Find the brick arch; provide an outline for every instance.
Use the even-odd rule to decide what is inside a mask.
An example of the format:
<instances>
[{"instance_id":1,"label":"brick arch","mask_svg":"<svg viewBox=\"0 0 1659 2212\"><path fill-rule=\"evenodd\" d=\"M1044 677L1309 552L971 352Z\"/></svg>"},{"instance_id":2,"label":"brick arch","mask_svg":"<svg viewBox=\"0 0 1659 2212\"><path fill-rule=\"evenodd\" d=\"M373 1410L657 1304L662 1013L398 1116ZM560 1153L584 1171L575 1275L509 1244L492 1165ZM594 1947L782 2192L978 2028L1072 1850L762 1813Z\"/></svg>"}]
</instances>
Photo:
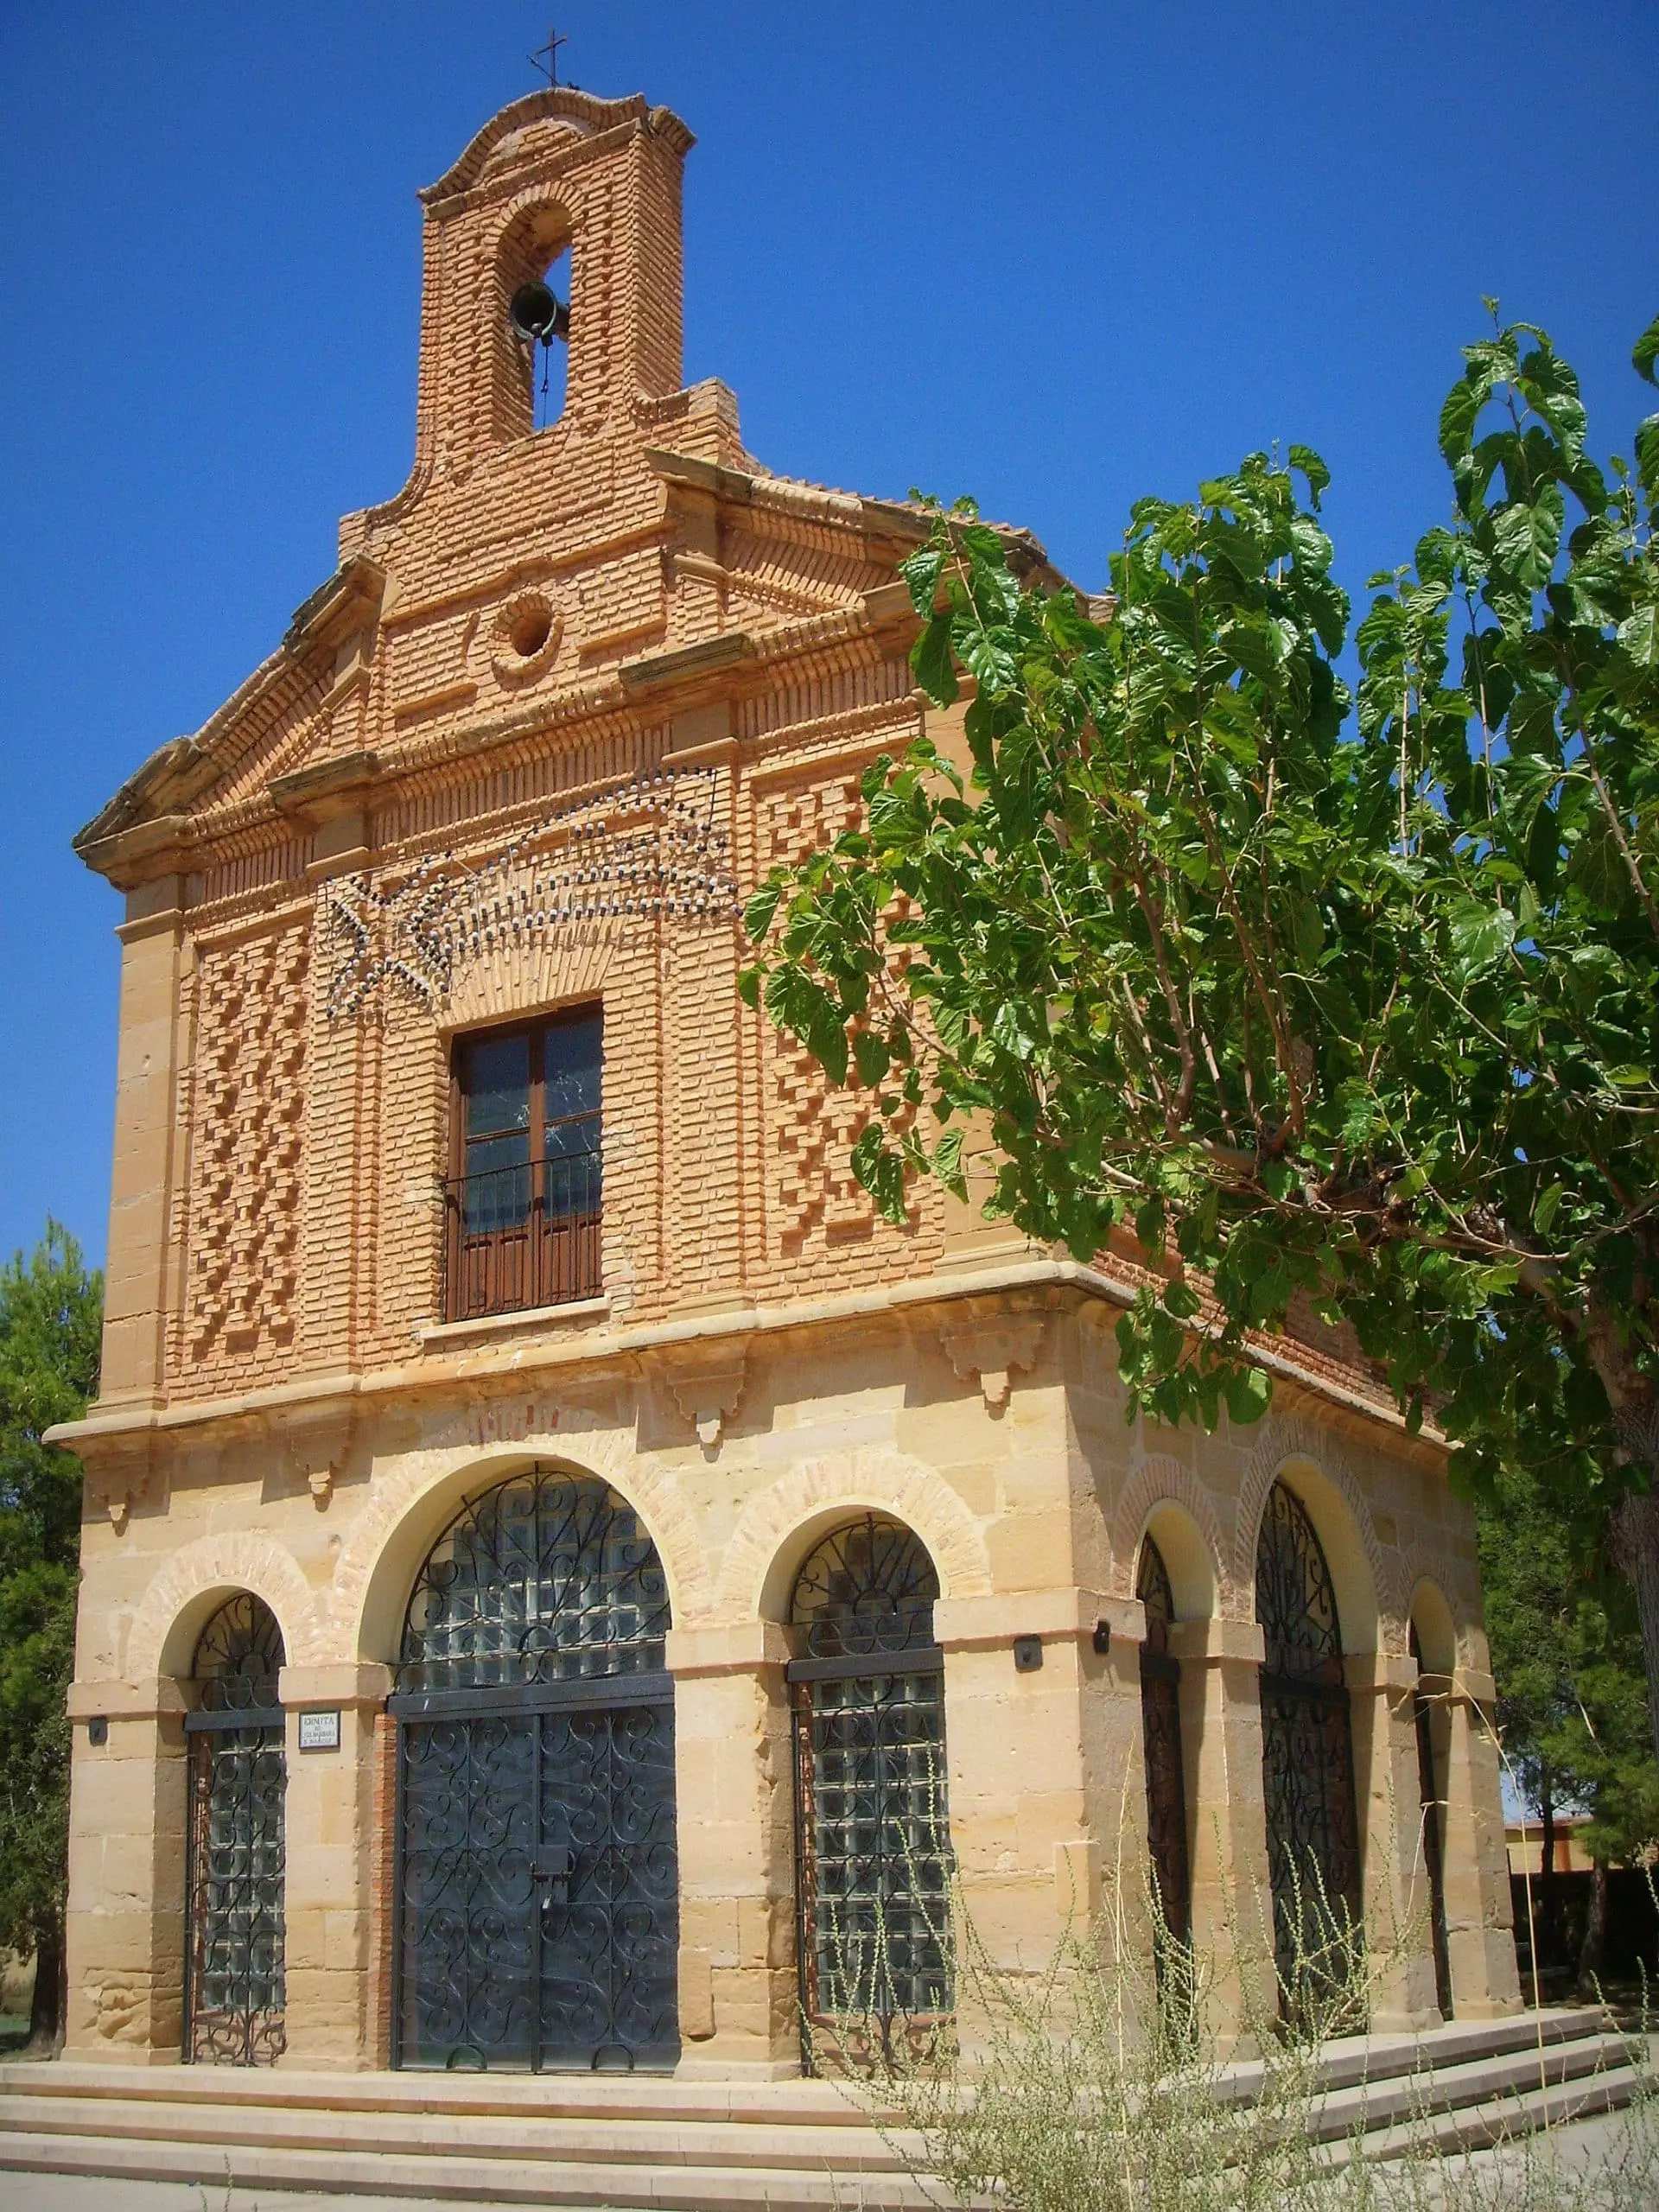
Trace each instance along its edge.
<instances>
[{"instance_id":1,"label":"brick arch","mask_svg":"<svg viewBox=\"0 0 1659 2212\"><path fill-rule=\"evenodd\" d=\"M791 1554L808 1548L804 1540L832 1526L836 1511L876 1510L902 1522L923 1540L938 1572L942 1596L988 1594L993 1586L988 1555L979 1523L944 1479L924 1464L889 1446L858 1446L848 1452L802 1461L744 1503L725 1551L714 1597L715 1618L723 1622L748 1622L766 1608L767 1586L780 1567L799 1565Z\"/></svg>"},{"instance_id":2,"label":"brick arch","mask_svg":"<svg viewBox=\"0 0 1659 2212\"><path fill-rule=\"evenodd\" d=\"M539 124L557 125L574 137L585 137L631 120L644 124L653 130L674 130L690 145L690 132L665 110L652 110L642 94L609 100L570 86L562 86L526 93L501 109L478 130L445 175L420 195L429 203L467 190L476 183L493 155L508 140Z\"/></svg>"},{"instance_id":3,"label":"brick arch","mask_svg":"<svg viewBox=\"0 0 1659 2212\"><path fill-rule=\"evenodd\" d=\"M1193 1523L1208 1554L1217 1618L1238 1618L1238 1592L1228 1568L1227 1548L1212 1496L1190 1468L1169 1455L1154 1455L1140 1462L1122 1488L1109 1523L1115 1594L1131 1598L1140 1543L1154 1510L1166 1502L1178 1508Z\"/></svg>"},{"instance_id":4,"label":"brick arch","mask_svg":"<svg viewBox=\"0 0 1659 2212\"><path fill-rule=\"evenodd\" d=\"M561 1004L600 994L623 947L623 931L617 925L596 922L544 937L538 941L498 945L489 957L470 961L461 967L444 1009L442 1027L445 1034L508 1019L531 1019Z\"/></svg>"},{"instance_id":5,"label":"brick arch","mask_svg":"<svg viewBox=\"0 0 1659 2212\"><path fill-rule=\"evenodd\" d=\"M696 1520L672 1481L635 1454L626 1437L613 1432L597 1431L567 1439L551 1435L497 1446L471 1446L428 1455L378 1486L357 1519L335 1569L333 1610L339 1658L372 1662L389 1659L387 1622L403 1618L410 1586L428 1551L466 1498L537 1464L604 1481L632 1507L657 1549L667 1580L673 1624L691 1625L708 1617L710 1608L708 1573Z\"/></svg>"},{"instance_id":6,"label":"brick arch","mask_svg":"<svg viewBox=\"0 0 1659 2212\"><path fill-rule=\"evenodd\" d=\"M180 1619L199 1600L246 1590L269 1605L282 1630L285 1658L291 1664L315 1663L327 1656L327 1636L321 1605L291 1554L275 1539L249 1531L200 1537L170 1555L148 1585L133 1615L127 1637L124 1676L130 1682L144 1683L162 1674L168 1642Z\"/></svg>"},{"instance_id":7,"label":"brick arch","mask_svg":"<svg viewBox=\"0 0 1659 2212\"><path fill-rule=\"evenodd\" d=\"M1420 1587L1426 1583L1438 1592L1450 1613L1459 1655L1465 1652L1471 1627L1479 1627L1478 1610L1471 1602L1471 1581L1460 1562L1414 1540L1399 1554L1397 1598L1399 1616L1408 1637L1414 1601Z\"/></svg>"},{"instance_id":8,"label":"brick arch","mask_svg":"<svg viewBox=\"0 0 1659 2212\"><path fill-rule=\"evenodd\" d=\"M1268 1496L1275 1480L1300 1462L1309 1467L1338 1494L1350 1517L1360 1558L1356 1563L1369 1580L1369 1611L1375 1613L1379 1649L1405 1650L1395 1580L1385 1561L1363 1490L1330 1433L1297 1419L1269 1418L1255 1447L1240 1485L1235 1531L1233 1580L1248 1618L1254 1618L1255 1550ZM1352 1611L1344 1602L1339 1543L1333 1557L1333 1541L1344 1533L1326 1527L1315 1506L1311 1512L1337 1584L1339 1610ZM1357 1630L1344 1624L1344 1649L1363 1649L1348 1642Z\"/></svg>"}]
</instances>

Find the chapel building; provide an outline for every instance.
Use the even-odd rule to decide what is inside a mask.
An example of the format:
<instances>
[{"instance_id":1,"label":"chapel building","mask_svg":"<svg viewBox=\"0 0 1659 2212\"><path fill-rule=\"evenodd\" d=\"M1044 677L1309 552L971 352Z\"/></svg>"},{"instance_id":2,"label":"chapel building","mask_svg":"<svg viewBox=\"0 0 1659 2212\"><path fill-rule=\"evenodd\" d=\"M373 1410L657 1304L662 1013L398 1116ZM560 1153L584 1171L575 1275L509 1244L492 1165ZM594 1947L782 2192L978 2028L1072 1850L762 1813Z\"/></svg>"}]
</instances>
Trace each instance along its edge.
<instances>
[{"instance_id":1,"label":"chapel building","mask_svg":"<svg viewBox=\"0 0 1659 2212\"><path fill-rule=\"evenodd\" d=\"M73 1725L67 2050L83 2059L384 2069L664 2069L720 2080L798 2073L810 2020L849 2049L950 2016L956 1999L942 1914L951 1873L994 1960L1039 1970L1068 1928L1146 1929L1131 1891L1202 1943L1258 1923L1230 1971L1294 1981L1313 1892L1371 1942L1375 2027L1486 2017L1519 2004L1472 1513L1349 1346L1314 1328L1270 1345L1271 1415L1212 1435L1125 1423L1113 1330L1135 1276L1128 1258L1084 1268L922 1184L901 1226L880 1219L849 1164L866 1105L739 1001L743 896L857 817L861 771L923 730L959 749L961 721L925 703L907 665L918 625L897 565L927 533L918 510L775 476L745 451L731 391L682 379L681 173L692 135L665 109L554 87L504 108L423 197L425 253L414 472L396 498L343 518L338 563L270 656L200 730L155 753L76 842L126 901L102 1395L58 1438L86 1467ZM1059 583L1035 539L1007 533L1024 575Z\"/></svg>"}]
</instances>

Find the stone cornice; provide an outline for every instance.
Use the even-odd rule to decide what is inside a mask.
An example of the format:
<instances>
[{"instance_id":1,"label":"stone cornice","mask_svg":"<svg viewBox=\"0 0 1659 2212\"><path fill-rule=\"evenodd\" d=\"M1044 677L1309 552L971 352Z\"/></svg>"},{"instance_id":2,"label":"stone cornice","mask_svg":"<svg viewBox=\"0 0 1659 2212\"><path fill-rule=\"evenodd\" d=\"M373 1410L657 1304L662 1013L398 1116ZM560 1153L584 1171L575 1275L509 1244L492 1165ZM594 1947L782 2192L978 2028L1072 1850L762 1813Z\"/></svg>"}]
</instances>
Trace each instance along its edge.
<instances>
[{"instance_id":1,"label":"stone cornice","mask_svg":"<svg viewBox=\"0 0 1659 2212\"><path fill-rule=\"evenodd\" d=\"M1134 1302L1134 1286L1069 1259L1043 1255L957 1273L941 1272L872 1289L592 1331L412 1360L387 1368L326 1374L217 1399L157 1405L147 1400L52 1427L44 1440L96 1462L105 1452L130 1450L135 1439L224 1429L235 1433L279 1426L298 1412L372 1410L395 1401L433 1400L569 1371L639 1371L683 1346L712 1348L725 1339L749 1339L751 1358L759 1339L899 1314L925 1316L927 1309L995 1295L1057 1294L1123 1306ZM1249 1357L1296 1390L1320 1402L1333 1426L1382 1437L1428 1468L1443 1466L1446 1440L1427 1428L1414 1437L1398 1410L1300 1363L1291 1348L1251 1344Z\"/></svg>"}]
</instances>

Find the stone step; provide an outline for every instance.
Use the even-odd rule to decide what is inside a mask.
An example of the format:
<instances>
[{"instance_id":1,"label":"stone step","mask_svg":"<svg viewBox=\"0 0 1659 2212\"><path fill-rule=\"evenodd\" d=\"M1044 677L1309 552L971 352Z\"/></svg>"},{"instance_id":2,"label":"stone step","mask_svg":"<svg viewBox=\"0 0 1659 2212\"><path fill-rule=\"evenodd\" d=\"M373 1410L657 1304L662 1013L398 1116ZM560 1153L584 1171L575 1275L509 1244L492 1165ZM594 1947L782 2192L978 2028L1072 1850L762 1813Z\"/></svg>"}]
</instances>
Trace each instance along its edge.
<instances>
[{"instance_id":1,"label":"stone step","mask_svg":"<svg viewBox=\"0 0 1659 2212\"><path fill-rule=\"evenodd\" d=\"M549 2119L514 2113L506 2126L502 2114L427 2113L407 2109L364 2113L238 2103L219 2106L79 2097L70 2100L11 2092L0 2103L0 2130L201 2144L211 2147L244 2145L415 2154L434 2159L463 2157L599 2164L723 2166L741 2160L783 2171L797 2167L817 2170L849 2159L879 2171L902 2171L905 2162L875 2130L772 2125L763 2121L670 2122L627 2116Z\"/></svg>"},{"instance_id":2,"label":"stone step","mask_svg":"<svg viewBox=\"0 0 1659 2212\"><path fill-rule=\"evenodd\" d=\"M652 2075L388 2072L321 2072L288 2068L99 2065L61 2059L47 2065L29 2062L0 2063L0 2109L13 2093L65 2099L118 2097L124 2102L241 2104L267 2108L313 2108L359 2113L397 2110L570 2118L607 2115L673 2123L698 2121L862 2127L868 2124L863 2108L834 2082L796 2077L760 2082L706 2082Z\"/></svg>"},{"instance_id":3,"label":"stone step","mask_svg":"<svg viewBox=\"0 0 1659 2212\"><path fill-rule=\"evenodd\" d=\"M1448 2157L1466 2151L1480 2151L1555 2126L1624 2109L1652 2085L1652 2071L1645 2063L1612 2068L1592 2076L1545 2089L1535 2085L1524 2093L1431 2115L1425 2120L1403 2122L1366 2136L1367 2155L1382 2160L1420 2154L1425 2146L1425 2130L1431 2130L1435 2146Z\"/></svg>"},{"instance_id":4,"label":"stone step","mask_svg":"<svg viewBox=\"0 0 1659 2212\"><path fill-rule=\"evenodd\" d=\"M1552 2044L1541 2056L1536 2050L1485 2057L1470 2063L1350 2086L1322 2096L1313 2124L1321 2139L1332 2140L1363 2132L1369 2139L1421 2119L1491 2107L1516 2107L1530 2095L1577 2084L1588 2091L1597 2081L1630 2073L1642 2063L1643 2051L1622 2036L1611 2032Z\"/></svg>"},{"instance_id":5,"label":"stone step","mask_svg":"<svg viewBox=\"0 0 1659 2212\"><path fill-rule=\"evenodd\" d=\"M266 2188L416 2196L472 2203L556 2205L577 2212L923 2212L940 2199L914 2180L888 2172L867 2174L850 2156L817 2172L747 2166L725 2168L543 2161L521 2158L430 2158L417 2154L245 2145L211 2149L199 2143L150 2142L108 2136L0 2133L0 2166L137 2180L173 2180L214 2190Z\"/></svg>"},{"instance_id":6,"label":"stone step","mask_svg":"<svg viewBox=\"0 0 1659 2212\"><path fill-rule=\"evenodd\" d=\"M245 2187L375 2192L477 2203L554 2205L585 2212L914 2212L938 2199L904 2171L901 2135L889 2144L851 2093L826 2082L690 2082L667 2076L466 2076L92 2065L73 2063L0 2066L0 2167ZM1596 2012L1563 2008L1552 2012L1336 2044L1325 2054L1317 2133L1333 2147L1361 2136L1368 2156L1386 2158L1422 2146L1426 2130L1449 2153L1629 2102L1646 2075L1647 2052ZM1261 2064L1244 2061L1225 2070L1221 2093L1244 2099L1261 2088Z\"/></svg>"}]
</instances>

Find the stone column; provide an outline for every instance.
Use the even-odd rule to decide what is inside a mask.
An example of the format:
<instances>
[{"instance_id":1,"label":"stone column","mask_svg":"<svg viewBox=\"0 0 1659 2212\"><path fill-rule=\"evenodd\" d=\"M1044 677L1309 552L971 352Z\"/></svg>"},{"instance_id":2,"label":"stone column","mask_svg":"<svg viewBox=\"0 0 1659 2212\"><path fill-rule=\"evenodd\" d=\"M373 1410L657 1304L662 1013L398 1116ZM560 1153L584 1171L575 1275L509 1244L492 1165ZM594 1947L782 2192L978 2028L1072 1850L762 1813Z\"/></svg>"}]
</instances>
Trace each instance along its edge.
<instances>
[{"instance_id":1,"label":"stone column","mask_svg":"<svg viewBox=\"0 0 1659 2212\"><path fill-rule=\"evenodd\" d=\"M768 1620L729 1626L670 1630L666 1661L675 1680L676 1781L680 1890L680 2076L695 2079L778 2078L800 2073L801 2045L795 1960L792 1745L784 1669L791 1654L785 1630Z\"/></svg>"},{"instance_id":2,"label":"stone column","mask_svg":"<svg viewBox=\"0 0 1659 2212\"><path fill-rule=\"evenodd\" d=\"M1350 1694L1362 1866L1363 1902L1368 1944L1372 1954L1371 2027L1377 2032L1397 2032L1440 2024L1434 1973L1428 1882L1423 1845L1414 1704L1418 1669L1413 1659L1371 1653L1348 1655L1344 1672Z\"/></svg>"},{"instance_id":3,"label":"stone column","mask_svg":"<svg viewBox=\"0 0 1659 2212\"><path fill-rule=\"evenodd\" d=\"M1489 1716L1496 1693L1491 1675L1461 1669L1452 1677L1427 1675L1424 1683L1432 1697L1444 1697L1448 1727L1445 1777L1444 1892L1454 2013L1459 2018L1478 2019L1511 2013L1522 2003L1514 1943L1512 1897L1503 1815L1499 1751Z\"/></svg>"},{"instance_id":4,"label":"stone column","mask_svg":"<svg viewBox=\"0 0 1659 2212\"><path fill-rule=\"evenodd\" d=\"M1264 1796L1260 1681L1266 1641L1256 1622L1211 1618L1176 1623L1170 1630L1169 1650L1181 1665L1180 1707L1189 1845L1192 1937L1196 1951L1215 1977L1214 2028L1224 2050L1248 2041L1247 2024L1252 2015L1265 2024L1278 2015Z\"/></svg>"},{"instance_id":5,"label":"stone column","mask_svg":"<svg viewBox=\"0 0 1659 2212\"><path fill-rule=\"evenodd\" d=\"M934 1606L935 1632L945 1655L944 1704L950 1829L959 1873L962 1902L984 1961L1000 1972L1035 1976L1047 1968L1065 1933L1149 1947L1143 1910L1147 1834L1138 1656L1145 1624L1141 1605L1069 1586L1047 1591L940 1600ZM972 2047L976 2009L970 1986L958 1986L958 2028L964 2047ZM1029 1638L1040 1649L1041 1664L1027 1671L1016 1666L1015 1644ZM1096 1627L1105 1624L1104 1651L1095 1649Z\"/></svg>"},{"instance_id":6,"label":"stone column","mask_svg":"<svg viewBox=\"0 0 1659 2212\"><path fill-rule=\"evenodd\" d=\"M279 1695L286 1714L285 1874L285 2067L371 2068L381 2061L370 2039L376 1725L390 1692L391 1671L382 1665L284 1666L279 1675ZM339 1713L339 1749L302 1750L300 1721L307 1713Z\"/></svg>"},{"instance_id":7,"label":"stone column","mask_svg":"<svg viewBox=\"0 0 1659 2212\"><path fill-rule=\"evenodd\" d=\"M187 1799L184 1698L177 1682L165 1677L143 1687L111 1681L73 1682L67 1699L72 1736L66 2056L81 2061L177 2063L181 2046ZM105 1743L93 1744L94 1724L100 1724Z\"/></svg>"}]
</instances>

